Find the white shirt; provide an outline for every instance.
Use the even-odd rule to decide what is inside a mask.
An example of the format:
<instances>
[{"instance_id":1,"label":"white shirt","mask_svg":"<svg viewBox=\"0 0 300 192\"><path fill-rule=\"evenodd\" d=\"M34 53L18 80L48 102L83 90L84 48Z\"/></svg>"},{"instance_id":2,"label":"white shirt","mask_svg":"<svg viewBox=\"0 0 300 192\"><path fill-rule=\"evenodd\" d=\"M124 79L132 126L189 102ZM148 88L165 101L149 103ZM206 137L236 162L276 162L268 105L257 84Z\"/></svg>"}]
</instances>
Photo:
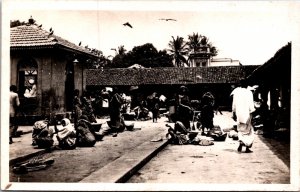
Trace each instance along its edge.
<instances>
[{"instance_id":1,"label":"white shirt","mask_svg":"<svg viewBox=\"0 0 300 192\"><path fill-rule=\"evenodd\" d=\"M251 91L245 88L239 88L234 91L233 98L232 109L234 113L235 111L237 118L237 122L242 123L246 123L250 116L250 112L251 113L256 110L255 109L254 106L254 102L253 95Z\"/></svg>"}]
</instances>

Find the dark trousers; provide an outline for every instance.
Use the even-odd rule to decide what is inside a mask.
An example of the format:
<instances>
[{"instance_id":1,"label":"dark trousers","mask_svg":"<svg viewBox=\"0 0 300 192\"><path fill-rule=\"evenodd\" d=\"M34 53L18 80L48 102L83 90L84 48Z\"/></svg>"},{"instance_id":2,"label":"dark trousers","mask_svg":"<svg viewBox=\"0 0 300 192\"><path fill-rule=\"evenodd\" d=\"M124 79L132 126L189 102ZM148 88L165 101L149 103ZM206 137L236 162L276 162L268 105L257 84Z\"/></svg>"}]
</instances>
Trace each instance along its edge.
<instances>
[{"instance_id":1,"label":"dark trousers","mask_svg":"<svg viewBox=\"0 0 300 192\"><path fill-rule=\"evenodd\" d=\"M18 128L17 121L15 120L17 120L15 116L13 115L10 116L9 129L9 137L11 137L15 136Z\"/></svg>"}]
</instances>

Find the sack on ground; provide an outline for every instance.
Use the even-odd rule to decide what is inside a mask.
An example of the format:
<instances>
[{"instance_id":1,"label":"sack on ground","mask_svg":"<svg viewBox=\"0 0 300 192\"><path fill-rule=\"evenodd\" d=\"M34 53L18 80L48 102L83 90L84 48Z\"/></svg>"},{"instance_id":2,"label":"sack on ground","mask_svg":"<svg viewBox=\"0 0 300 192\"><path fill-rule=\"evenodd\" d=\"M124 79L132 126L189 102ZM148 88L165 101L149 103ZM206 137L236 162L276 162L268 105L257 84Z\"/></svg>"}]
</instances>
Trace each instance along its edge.
<instances>
[{"instance_id":1,"label":"sack on ground","mask_svg":"<svg viewBox=\"0 0 300 192\"><path fill-rule=\"evenodd\" d=\"M201 141L200 139L199 145L203 146L207 146L214 145L213 141L208 140L204 139L202 139Z\"/></svg>"},{"instance_id":2,"label":"sack on ground","mask_svg":"<svg viewBox=\"0 0 300 192\"><path fill-rule=\"evenodd\" d=\"M91 131L87 128L82 126L79 126L77 129L77 145L83 147L91 147L95 145L96 141L94 134L90 132Z\"/></svg>"},{"instance_id":3,"label":"sack on ground","mask_svg":"<svg viewBox=\"0 0 300 192\"><path fill-rule=\"evenodd\" d=\"M215 126L208 132L208 136L212 137L215 141L225 141L227 136L227 133L225 133L222 131L220 126Z\"/></svg>"}]
</instances>

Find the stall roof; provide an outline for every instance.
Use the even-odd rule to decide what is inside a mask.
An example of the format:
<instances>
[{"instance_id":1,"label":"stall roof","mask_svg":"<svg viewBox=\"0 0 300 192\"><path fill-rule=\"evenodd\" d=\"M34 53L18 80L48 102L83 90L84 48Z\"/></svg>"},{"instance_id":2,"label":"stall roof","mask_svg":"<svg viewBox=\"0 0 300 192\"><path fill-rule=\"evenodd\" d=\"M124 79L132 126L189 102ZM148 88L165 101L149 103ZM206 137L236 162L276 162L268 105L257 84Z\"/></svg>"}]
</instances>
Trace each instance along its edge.
<instances>
[{"instance_id":1,"label":"stall roof","mask_svg":"<svg viewBox=\"0 0 300 192\"><path fill-rule=\"evenodd\" d=\"M86 70L86 85L103 86L110 86L117 85L115 86L138 85L151 85L160 84L164 85L177 84L188 84L211 83L238 83L240 79L248 76L252 71L258 67L258 65L250 65L248 66L227 66L205 67L187 67L181 68L177 67L155 68L141 68L137 69L121 68L97 69L92 69Z\"/></svg>"},{"instance_id":2,"label":"stall roof","mask_svg":"<svg viewBox=\"0 0 300 192\"><path fill-rule=\"evenodd\" d=\"M290 78L291 68L291 44L289 41L289 43L278 50L274 55L274 56L267 61L262 65L254 70L253 72L248 75L247 79L253 82L262 80L263 79L267 79L271 80L271 78L270 77L278 79L278 78L282 78L282 74L286 74L290 77L287 78Z\"/></svg>"}]
</instances>

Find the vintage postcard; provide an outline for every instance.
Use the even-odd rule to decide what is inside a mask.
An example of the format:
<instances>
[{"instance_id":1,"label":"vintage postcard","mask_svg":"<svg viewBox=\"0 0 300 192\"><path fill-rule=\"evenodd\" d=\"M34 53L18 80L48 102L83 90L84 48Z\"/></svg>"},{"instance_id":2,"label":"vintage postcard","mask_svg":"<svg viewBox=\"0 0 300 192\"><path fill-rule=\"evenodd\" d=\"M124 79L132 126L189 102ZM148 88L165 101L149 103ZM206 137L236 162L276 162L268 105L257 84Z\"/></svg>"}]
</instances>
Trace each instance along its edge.
<instances>
[{"instance_id":1,"label":"vintage postcard","mask_svg":"<svg viewBox=\"0 0 300 192\"><path fill-rule=\"evenodd\" d=\"M76 191L299 191L299 92L299 13L300 3L296 1L158 1L45 0L41 1L27 0L2 0L1 46L1 190Z\"/></svg>"}]
</instances>

